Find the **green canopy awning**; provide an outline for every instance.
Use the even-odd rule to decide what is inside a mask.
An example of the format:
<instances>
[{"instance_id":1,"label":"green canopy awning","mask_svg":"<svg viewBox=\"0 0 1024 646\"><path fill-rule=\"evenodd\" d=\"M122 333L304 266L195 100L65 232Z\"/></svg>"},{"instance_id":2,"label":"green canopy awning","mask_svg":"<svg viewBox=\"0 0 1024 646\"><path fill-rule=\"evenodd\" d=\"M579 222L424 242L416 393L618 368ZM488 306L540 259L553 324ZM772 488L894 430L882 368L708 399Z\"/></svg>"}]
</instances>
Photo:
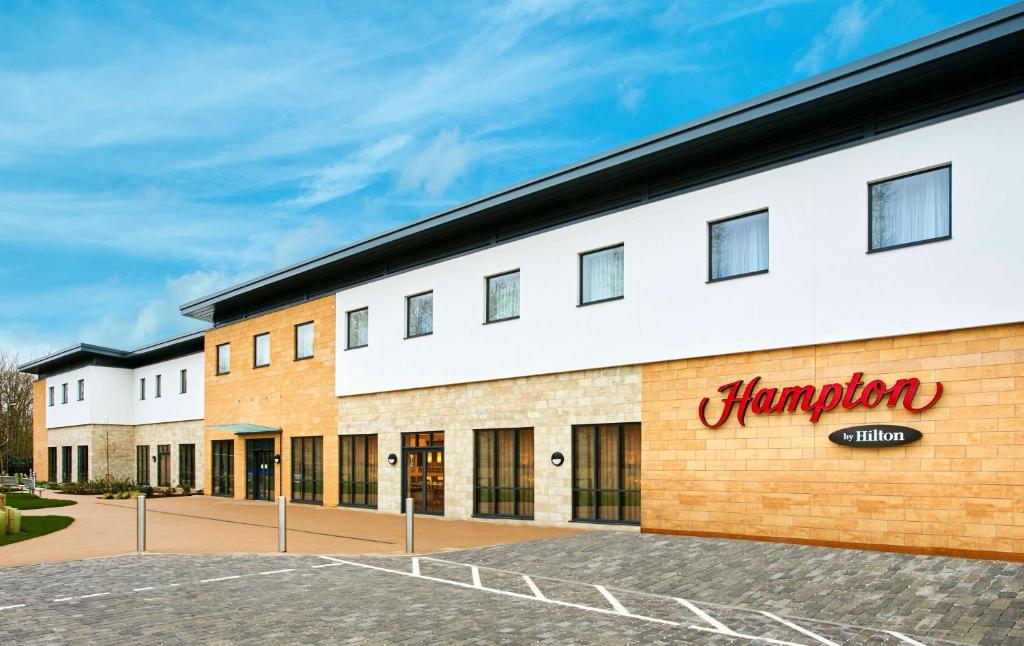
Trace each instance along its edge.
<instances>
[{"instance_id":1,"label":"green canopy awning","mask_svg":"<svg viewBox=\"0 0 1024 646\"><path fill-rule=\"evenodd\" d=\"M207 427L213 430L217 430L226 431L241 435L248 434L271 433L278 433L282 432L282 428L277 428L248 423L240 423L236 424L216 425Z\"/></svg>"}]
</instances>

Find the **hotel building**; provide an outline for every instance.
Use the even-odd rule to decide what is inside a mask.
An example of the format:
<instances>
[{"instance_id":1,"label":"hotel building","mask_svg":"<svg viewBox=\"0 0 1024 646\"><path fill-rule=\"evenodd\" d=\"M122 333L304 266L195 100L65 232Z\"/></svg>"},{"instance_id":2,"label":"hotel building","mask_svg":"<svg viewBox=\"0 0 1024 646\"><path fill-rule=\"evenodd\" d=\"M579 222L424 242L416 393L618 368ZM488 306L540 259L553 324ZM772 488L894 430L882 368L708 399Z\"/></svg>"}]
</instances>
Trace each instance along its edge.
<instances>
[{"instance_id":1,"label":"hotel building","mask_svg":"<svg viewBox=\"0 0 1024 646\"><path fill-rule=\"evenodd\" d=\"M418 513L541 524L588 523L652 532L746 538L999 558L1024 558L1024 233L1021 145L1024 140L1024 7L1016 5L818 76L528 182L183 305L182 314L212 324L205 332L126 354L85 345L23 366L41 377L36 389L37 471L53 479L75 473L50 447L89 446L92 476L98 474L100 446L116 446L104 469L128 475L169 445L171 477L183 446L193 445L196 483L208 495L361 507L397 514L410 496ZM101 402L46 403L79 377L112 394ZM162 401L138 396L159 373L163 379ZM177 371L188 369L191 400L177 399Z\"/></svg>"}]
</instances>

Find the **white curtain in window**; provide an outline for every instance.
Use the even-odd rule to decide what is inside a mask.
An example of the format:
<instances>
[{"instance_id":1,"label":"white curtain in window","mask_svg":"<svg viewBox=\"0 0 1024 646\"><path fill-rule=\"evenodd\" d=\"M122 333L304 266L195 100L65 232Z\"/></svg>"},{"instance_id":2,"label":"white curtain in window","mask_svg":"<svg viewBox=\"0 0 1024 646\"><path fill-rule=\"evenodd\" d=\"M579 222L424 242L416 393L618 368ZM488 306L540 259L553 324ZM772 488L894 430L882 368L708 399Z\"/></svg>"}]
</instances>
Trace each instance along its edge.
<instances>
[{"instance_id":1,"label":"white curtain in window","mask_svg":"<svg viewBox=\"0 0 1024 646\"><path fill-rule=\"evenodd\" d=\"M762 271L768 269L768 211L711 224L711 238L711 278L716 279Z\"/></svg>"},{"instance_id":2,"label":"white curtain in window","mask_svg":"<svg viewBox=\"0 0 1024 646\"><path fill-rule=\"evenodd\" d=\"M368 344L368 309L362 309L349 313L349 331L348 348L354 348L361 347Z\"/></svg>"},{"instance_id":3,"label":"white curtain in window","mask_svg":"<svg viewBox=\"0 0 1024 646\"><path fill-rule=\"evenodd\" d=\"M432 332L433 306L433 297L432 293L429 293L407 298L408 308L407 336L411 337L430 333Z\"/></svg>"},{"instance_id":4,"label":"white curtain in window","mask_svg":"<svg viewBox=\"0 0 1024 646\"><path fill-rule=\"evenodd\" d=\"M620 245L616 247L582 255L581 268L581 302L586 303L624 296L624 247Z\"/></svg>"},{"instance_id":5,"label":"white curtain in window","mask_svg":"<svg viewBox=\"0 0 1024 646\"><path fill-rule=\"evenodd\" d=\"M314 339L314 323L308 323L298 326L296 330L297 338L297 358L303 358L312 357L314 353L313 345Z\"/></svg>"},{"instance_id":6,"label":"white curtain in window","mask_svg":"<svg viewBox=\"0 0 1024 646\"><path fill-rule=\"evenodd\" d=\"M488 304L487 321L497 321L505 319L518 317L520 312L519 305L520 301L519 278L519 271L489 278L487 282L488 290Z\"/></svg>"},{"instance_id":7,"label":"white curtain in window","mask_svg":"<svg viewBox=\"0 0 1024 646\"><path fill-rule=\"evenodd\" d=\"M871 214L872 250L949 236L950 218L950 170L949 167L871 185Z\"/></svg>"}]
</instances>

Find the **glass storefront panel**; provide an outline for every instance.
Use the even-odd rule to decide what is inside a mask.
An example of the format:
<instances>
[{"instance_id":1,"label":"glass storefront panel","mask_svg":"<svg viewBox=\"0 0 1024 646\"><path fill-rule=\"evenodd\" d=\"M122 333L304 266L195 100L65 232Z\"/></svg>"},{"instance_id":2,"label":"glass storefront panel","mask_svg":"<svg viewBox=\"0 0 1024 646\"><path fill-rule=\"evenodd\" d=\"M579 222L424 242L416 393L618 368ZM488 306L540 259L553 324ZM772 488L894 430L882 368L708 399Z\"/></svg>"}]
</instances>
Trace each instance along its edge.
<instances>
[{"instance_id":1,"label":"glass storefront panel","mask_svg":"<svg viewBox=\"0 0 1024 646\"><path fill-rule=\"evenodd\" d=\"M292 500L296 502L317 503L322 503L323 497L323 466L322 462L323 446L323 437L294 437L292 441Z\"/></svg>"},{"instance_id":2,"label":"glass storefront panel","mask_svg":"<svg viewBox=\"0 0 1024 646\"><path fill-rule=\"evenodd\" d=\"M475 515L524 518L533 518L533 429L476 430L475 459Z\"/></svg>"},{"instance_id":3,"label":"glass storefront panel","mask_svg":"<svg viewBox=\"0 0 1024 646\"><path fill-rule=\"evenodd\" d=\"M377 462L377 435L373 435L352 435L340 436L339 458L340 462L340 505L345 506L377 508L377 479L378 475Z\"/></svg>"},{"instance_id":4,"label":"glass storefront panel","mask_svg":"<svg viewBox=\"0 0 1024 646\"><path fill-rule=\"evenodd\" d=\"M625 424L591 425L573 427L573 520L634 524L638 524L640 520L640 423Z\"/></svg>"},{"instance_id":5,"label":"glass storefront panel","mask_svg":"<svg viewBox=\"0 0 1024 646\"><path fill-rule=\"evenodd\" d=\"M212 444L212 494L219 496L233 496L233 475L234 459L233 452L234 440L214 440Z\"/></svg>"}]
</instances>

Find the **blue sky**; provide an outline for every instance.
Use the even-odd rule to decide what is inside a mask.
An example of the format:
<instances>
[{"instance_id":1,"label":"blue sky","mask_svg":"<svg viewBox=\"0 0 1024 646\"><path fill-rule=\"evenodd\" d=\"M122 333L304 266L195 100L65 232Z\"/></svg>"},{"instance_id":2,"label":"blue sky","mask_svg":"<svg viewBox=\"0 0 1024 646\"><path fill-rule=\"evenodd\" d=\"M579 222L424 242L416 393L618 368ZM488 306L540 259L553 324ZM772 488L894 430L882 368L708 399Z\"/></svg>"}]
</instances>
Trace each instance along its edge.
<instances>
[{"instance_id":1,"label":"blue sky","mask_svg":"<svg viewBox=\"0 0 1024 646\"><path fill-rule=\"evenodd\" d=\"M420 217L1011 3L1005 1L849 0L695 0L624 2L543 0L509 4L459 3L197 3L5 2L0 5L0 340L0 348L26 359L81 341L128 348L203 326L177 313L185 301Z\"/></svg>"}]
</instances>

